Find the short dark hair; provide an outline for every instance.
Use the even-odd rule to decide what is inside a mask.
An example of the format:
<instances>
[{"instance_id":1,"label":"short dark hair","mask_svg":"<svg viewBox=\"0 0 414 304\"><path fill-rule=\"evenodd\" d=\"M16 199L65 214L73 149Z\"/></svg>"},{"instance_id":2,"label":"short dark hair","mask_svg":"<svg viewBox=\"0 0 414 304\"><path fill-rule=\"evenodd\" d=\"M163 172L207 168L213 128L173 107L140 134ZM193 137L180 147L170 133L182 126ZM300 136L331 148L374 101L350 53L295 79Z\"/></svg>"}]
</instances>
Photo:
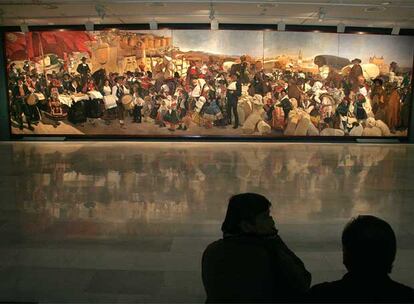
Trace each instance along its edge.
<instances>
[{"instance_id":1,"label":"short dark hair","mask_svg":"<svg viewBox=\"0 0 414 304\"><path fill-rule=\"evenodd\" d=\"M224 234L241 234L242 232L240 225L244 220L251 223L255 223L255 217L261 213L268 211L271 206L271 202L267 198L262 195L254 193L243 193L232 196L229 200L226 216L221 229Z\"/></svg>"},{"instance_id":2,"label":"short dark hair","mask_svg":"<svg viewBox=\"0 0 414 304\"><path fill-rule=\"evenodd\" d=\"M343 255L343 261L348 271L363 271L381 273L390 273L392 269L392 265L395 259L396 251L396 237L394 232L390 225L385 221L374 216L368 215L360 215L349 222L345 227L342 235Z\"/></svg>"}]
</instances>

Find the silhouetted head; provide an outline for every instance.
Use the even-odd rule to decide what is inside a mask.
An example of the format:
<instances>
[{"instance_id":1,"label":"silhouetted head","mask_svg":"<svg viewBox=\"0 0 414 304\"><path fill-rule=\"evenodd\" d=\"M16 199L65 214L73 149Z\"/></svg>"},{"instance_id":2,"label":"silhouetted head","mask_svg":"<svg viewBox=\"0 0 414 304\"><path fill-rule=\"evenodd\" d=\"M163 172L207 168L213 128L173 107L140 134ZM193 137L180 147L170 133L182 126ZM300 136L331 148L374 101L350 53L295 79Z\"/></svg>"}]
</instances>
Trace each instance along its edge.
<instances>
[{"instance_id":1,"label":"silhouetted head","mask_svg":"<svg viewBox=\"0 0 414 304\"><path fill-rule=\"evenodd\" d=\"M360 215L349 222L344 229L342 236L343 256L343 262L349 272L362 273L367 274L372 273L382 274L391 272L396 253L396 238L393 230L389 224L380 218L368 215Z\"/></svg>"},{"instance_id":2,"label":"silhouetted head","mask_svg":"<svg viewBox=\"0 0 414 304\"><path fill-rule=\"evenodd\" d=\"M275 225L273 219L270 215L271 202L264 196L254 193L244 193L235 195L230 198L225 219L222 225L222 229L224 236L229 235L247 234L260 235L269 235L277 232L274 226Z\"/></svg>"}]
</instances>

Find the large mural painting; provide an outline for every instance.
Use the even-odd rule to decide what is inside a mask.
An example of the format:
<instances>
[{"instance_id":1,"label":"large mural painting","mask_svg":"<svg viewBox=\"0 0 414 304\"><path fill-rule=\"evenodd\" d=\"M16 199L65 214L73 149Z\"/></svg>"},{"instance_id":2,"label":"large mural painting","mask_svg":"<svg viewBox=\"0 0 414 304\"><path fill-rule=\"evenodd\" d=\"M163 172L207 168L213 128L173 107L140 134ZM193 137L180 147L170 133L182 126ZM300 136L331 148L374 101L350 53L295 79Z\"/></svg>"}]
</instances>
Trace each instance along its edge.
<instances>
[{"instance_id":1,"label":"large mural painting","mask_svg":"<svg viewBox=\"0 0 414 304\"><path fill-rule=\"evenodd\" d=\"M94 135L152 137L181 136L230 137L341 136L407 136L410 109L412 101L411 88L414 37L398 36L233 30L188 30L126 31L114 29L106 31L85 32L81 31L9 32L5 34L11 131L15 135Z\"/></svg>"}]
</instances>

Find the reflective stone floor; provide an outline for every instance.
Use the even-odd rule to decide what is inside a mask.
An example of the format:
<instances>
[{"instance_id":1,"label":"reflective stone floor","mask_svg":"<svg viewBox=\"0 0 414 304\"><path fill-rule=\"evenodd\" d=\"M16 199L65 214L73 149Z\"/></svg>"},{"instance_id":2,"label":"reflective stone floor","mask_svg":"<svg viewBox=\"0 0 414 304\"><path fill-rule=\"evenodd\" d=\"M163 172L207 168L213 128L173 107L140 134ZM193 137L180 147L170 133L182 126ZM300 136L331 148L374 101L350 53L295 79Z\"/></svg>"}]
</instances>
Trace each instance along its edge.
<instances>
[{"instance_id":1,"label":"reflective stone floor","mask_svg":"<svg viewBox=\"0 0 414 304\"><path fill-rule=\"evenodd\" d=\"M0 143L0 202L0 301L79 302L117 303L132 302L203 302L205 297L200 276L200 263L202 251L208 243L220 237L220 226L226 209L227 199L233 194L247 191L265 194L273 203L273 213L282 238L303 260L313 276L313 283L336 279L344 273L341 258L340 233L349 218L358 214L374 214L389 221L398 235L398 252L392 277L408 285L414 286L414 146L402 145L322 144L212 143L58 142Z\"/></svg>"}]
</instances>

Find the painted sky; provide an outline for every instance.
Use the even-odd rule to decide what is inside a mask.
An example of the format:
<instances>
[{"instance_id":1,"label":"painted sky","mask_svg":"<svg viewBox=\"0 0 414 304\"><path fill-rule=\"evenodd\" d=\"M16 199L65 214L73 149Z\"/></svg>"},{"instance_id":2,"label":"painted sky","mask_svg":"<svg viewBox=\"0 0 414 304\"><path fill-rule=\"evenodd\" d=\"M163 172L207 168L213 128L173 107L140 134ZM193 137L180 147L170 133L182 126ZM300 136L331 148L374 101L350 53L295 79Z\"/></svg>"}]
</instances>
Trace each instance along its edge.
<instances>
[{"instance_id":1,"label":"painted sky","mask_svg":"<svg viewBox=\"0 0 414 304\"><path fill-rule=\"evenodd\" d=\"M339 39L340 43L339 52L340 56L352 59L356 57L361 59L363 63L368 62L369 58L375 56L379 57L384 56L385 63L388 64L393 61L397 62L400 67L412 67L413 63L414 47L414 37L404 36L369 35L345 34L341 34Z\"/></svg>"},{"instance_id":2,"label":"painted sky","mask_svg":"<svg viewBox=\"0 0 414 304\"><path fill-rule=\"evenodd\" d=\"M318 55L338 55L338 34L305 32L276 32L264 31L264 46L265 44L264 53L265 57L272 57L280 55L297 55L301 49L303 58L312 58Z\"/></svg>"},{"instance_id":3,"label":"painted sky","mask_svg":"<svg viewBox=\"0 0 414 304\"><path fill-rule=\"evenodd\" d=\"M194 50L226 55L239 55L247 54L256 57L271 57L279 55L298 55L300 49L304 58L311 58L323 54L334 55L350 59L359 58L366 64L371 56L383 56L387 65L394 60L402 67L412 67L414 52L414 37L379 35L338 34L334 33L292 32L225 30L218 31L200 30L172 30L173 44L184 51Z\"/></svg>"},{"instance_id":4,"label":"painted sky","mask_svg":"<svg viewBox=\"0 0 414 304\"><path fill-rule=\"evenodd\" d=\"M173 45L178 47L183 51L201 51L211 53L226 55L236 55L238 56L246 54L255 57L263 57L263 32L261 31L224 30L213 31L207 30L173 30Z\"/></svg>"}]
</instances>

